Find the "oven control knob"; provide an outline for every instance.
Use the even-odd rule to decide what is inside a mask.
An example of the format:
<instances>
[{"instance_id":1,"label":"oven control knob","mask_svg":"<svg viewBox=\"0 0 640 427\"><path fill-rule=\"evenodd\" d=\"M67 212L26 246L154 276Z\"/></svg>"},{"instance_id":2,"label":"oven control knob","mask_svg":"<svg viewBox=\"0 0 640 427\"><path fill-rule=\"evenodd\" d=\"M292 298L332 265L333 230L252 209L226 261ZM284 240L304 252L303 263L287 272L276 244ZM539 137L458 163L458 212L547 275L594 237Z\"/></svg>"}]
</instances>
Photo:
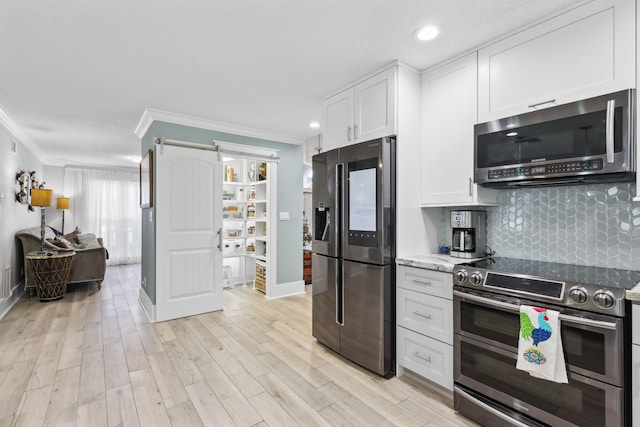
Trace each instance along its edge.
<instances>
[{"instance_id":1,"label":"oven control knob","mask_svg":"<svg viewBox=\"0 0 640 427\"><path fill-rule=\"evenodd\" d=\"M471 284L476 285L480 285L482 282L482 275L476 271L469 276L469 280Z\"/></svg>"},{"instance_id":2,"label":"oven control knob","mask_svg":"<svg viewBox=\"0 0 640 427\"><path fill-rule=\"evenodd\" d=\"M602 289L595 293L593 298L595 305L601 308L607 309L613 307L615 304L615 297L612 292Z\"/></svg>"},{"instance_id":3,"label":"oven control knob","mask_svg":"<svg viewBox=\"0 0 640 427\"><path fill-rule=\"evenodd\" d=\"M588 300L588 295L586 289L580 286L573 286L569 291L569 297L572 302L579 304L585 304Z\"/></svg>"},{"instance_id":4,"label":"oven control knob","mask_svg":"<svg viewBox=\"0 0 640 427\"><path fill-rule=\"evenodd\" d=\"M456 272L455 275L456 278L459 283L464 283L467 281L468 275L466 271L464 270L460 270Z\"/></svg>"}]
</instances>

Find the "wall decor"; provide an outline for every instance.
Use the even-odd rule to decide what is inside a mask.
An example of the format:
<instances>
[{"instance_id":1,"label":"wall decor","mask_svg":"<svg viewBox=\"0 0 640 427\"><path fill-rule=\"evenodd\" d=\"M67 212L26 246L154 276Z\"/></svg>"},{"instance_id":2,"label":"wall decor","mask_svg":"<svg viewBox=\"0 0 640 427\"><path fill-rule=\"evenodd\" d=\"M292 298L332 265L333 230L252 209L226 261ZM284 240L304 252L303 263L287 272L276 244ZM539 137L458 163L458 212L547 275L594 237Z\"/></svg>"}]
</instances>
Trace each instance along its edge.
<instances>
[{"instance_id":1,"label":"wall decor","mask_svg":"<svg viewBox=\"0 0 640 427\"><path fill-rule=\"evenodd\" d=\"M19 191L16 192L16 202L27 205L29 203L30 183L30 173L26 171L22 170L16 174L16 180L19 186Z\"/></svg>"},{"instance_id":2,"label":"wall decor","mask_svg":"<svg viewBox=\"0 0 640 427\"><path fill-rule=\"evenodd\" d=\"M31 199L31 189L43 189L46 183L38 180L36 176L36 171L28 171L20 170L16 175L16 180L19 186L19 189L16 193L16 202L21 204L28 205L28 211L35 211L34 207L30 205Z\"/></svg>"},{"instance_id":3,"label":"wall decor","mask_svg":"<svg viewBox=\"0 0 640 427\"><path fill-rule=\"evenodd\" d=\"M140 208L148 208L153 206L153 151L149 149L142 159L140 165Z\"/></svg>"}]
</instances>

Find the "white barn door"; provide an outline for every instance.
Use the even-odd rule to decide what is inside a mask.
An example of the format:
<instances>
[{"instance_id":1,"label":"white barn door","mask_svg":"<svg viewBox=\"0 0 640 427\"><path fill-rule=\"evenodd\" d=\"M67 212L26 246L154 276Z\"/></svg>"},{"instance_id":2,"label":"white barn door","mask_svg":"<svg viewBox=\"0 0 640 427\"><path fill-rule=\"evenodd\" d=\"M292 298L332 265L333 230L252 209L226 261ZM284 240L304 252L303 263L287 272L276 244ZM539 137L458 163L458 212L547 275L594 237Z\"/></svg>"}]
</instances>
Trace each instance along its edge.
<instances>
[{"instance_id":1,"label":"white barn door","mask_svg":"<svg viewBox=\"0 0 640 427\"><path fill-rule=\"evenodd\" d=\"M222 177L222 163L214 151L166 145L156 151L156 321L163 321L223 309L222 262L222 252L219 246L222 223L222 187L220 181Z\"/></svg>"}]
</instances>

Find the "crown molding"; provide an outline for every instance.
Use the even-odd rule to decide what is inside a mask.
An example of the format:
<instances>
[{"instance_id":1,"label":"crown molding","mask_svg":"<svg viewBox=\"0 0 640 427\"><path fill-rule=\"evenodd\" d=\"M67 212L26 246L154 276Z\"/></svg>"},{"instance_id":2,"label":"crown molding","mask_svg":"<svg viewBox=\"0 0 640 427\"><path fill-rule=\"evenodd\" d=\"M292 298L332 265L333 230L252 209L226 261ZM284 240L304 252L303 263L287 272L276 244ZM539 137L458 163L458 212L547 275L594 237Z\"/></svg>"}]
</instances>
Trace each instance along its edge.
<instances>
[{"instance_id":1,"label":"crown molding","mask_svg":"<svg viewBox=\"0 0 640 427\"><path fill-rule=\"evenodd\" d=\"M226 133L296 145L300 145L304 142L304 138L289 135L275 132L252 128L190 116L182 114L163 111L154 109L146 108L134 132L141 139L142 139L154 121L164 122Z\"/></svg>"},{"instance_id":2,"label":"crown molding","mask_svg":"<svg viewBox=\"0 0 640 427\"><path fill-rule=\"evenodd\" d=\"M0 124L4 126L13 136L17 141L23 145L42 163L48 165L51 158L48 156L32 141L26 135L5 112L3 107L0 105Z\"/></svg>"}]
</instances>

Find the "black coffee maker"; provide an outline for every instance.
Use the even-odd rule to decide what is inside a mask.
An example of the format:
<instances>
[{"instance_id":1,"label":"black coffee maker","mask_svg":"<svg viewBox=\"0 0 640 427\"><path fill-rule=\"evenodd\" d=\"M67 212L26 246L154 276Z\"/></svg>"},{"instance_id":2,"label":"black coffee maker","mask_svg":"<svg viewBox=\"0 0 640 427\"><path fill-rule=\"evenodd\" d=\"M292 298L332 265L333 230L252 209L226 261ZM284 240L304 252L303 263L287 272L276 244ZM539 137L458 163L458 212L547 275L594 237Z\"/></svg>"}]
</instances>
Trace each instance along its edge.
<instances>
[{"instance_id":1,"label":"black coffee maker","mask_svg":"<svg viewBox=\"0 0 640 427\"><path fill-rule=\"evenodd\" d=\"M486 236L486 211L452 210L450 216L452 231L452 242L450 255L453 257L464 258L479 258L485 256Z\"/></svg>"}]
</instances>

